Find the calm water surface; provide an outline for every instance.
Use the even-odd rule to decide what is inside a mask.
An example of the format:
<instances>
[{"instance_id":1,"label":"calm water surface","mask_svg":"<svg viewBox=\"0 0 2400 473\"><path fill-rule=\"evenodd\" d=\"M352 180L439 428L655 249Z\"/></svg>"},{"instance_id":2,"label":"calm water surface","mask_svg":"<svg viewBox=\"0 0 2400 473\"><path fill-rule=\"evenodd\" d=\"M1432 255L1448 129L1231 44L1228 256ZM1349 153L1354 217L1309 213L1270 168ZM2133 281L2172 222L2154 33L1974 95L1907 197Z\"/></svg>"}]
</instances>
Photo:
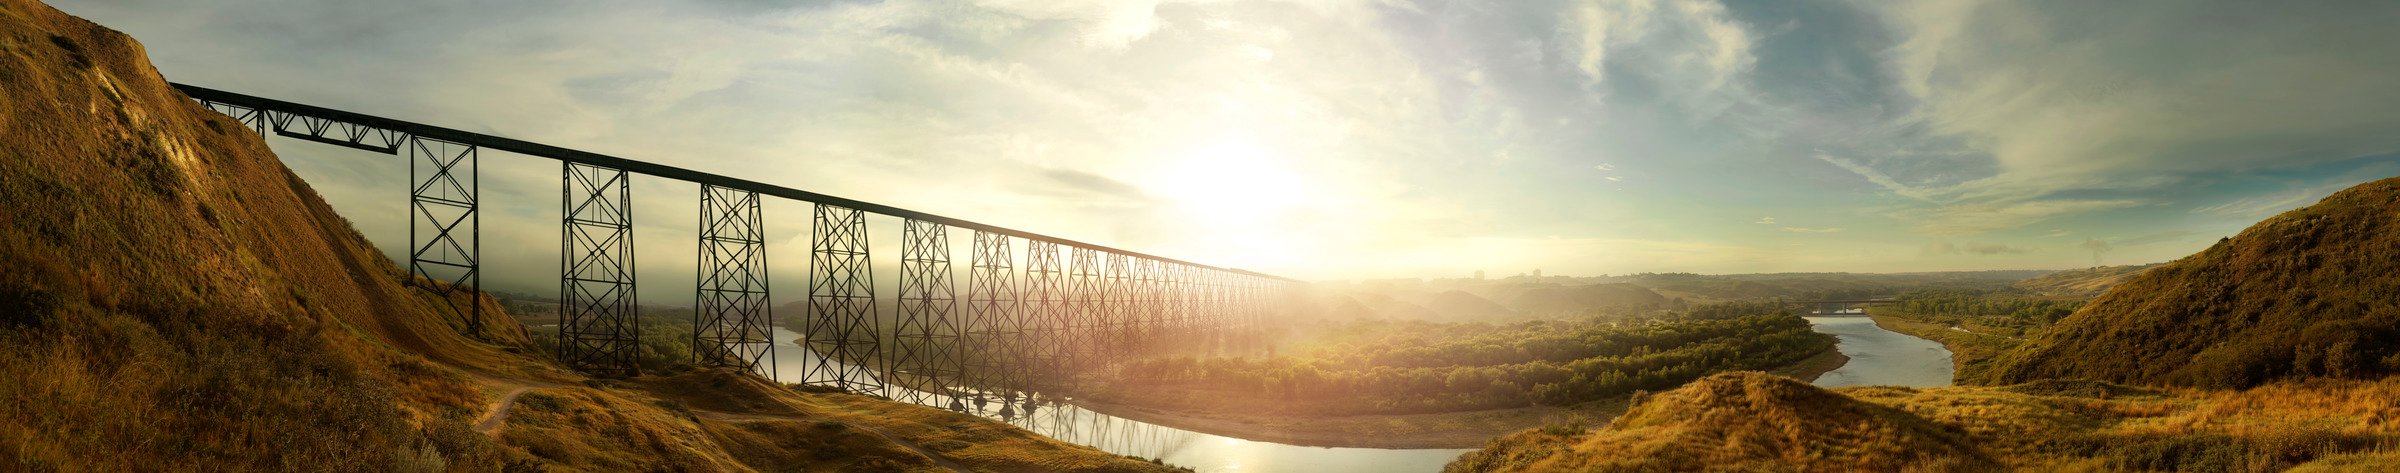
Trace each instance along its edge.
<instances>
[{"instance_id":1,"label":"calm water surface","mask_svg":"<svg viewBox=\"0 0 2400 473\"><path fill-rule=\"evenodd\" d=\"M1100 414L1069 405L1049 404L1003 416L996 402L973 413L1007 422L1050 437L1119 454L1155 459L1204 472L1399 473L1437 471L1446 463L1470 449L1389 449L1312 447L1246 440L1156 425ZM1952 375L1951 354L1938 343L1882 329L1865 317L1808 317L1817 331L1839 336L1838 350L1851 358L1847 365L1821 376L1815 384L1827 387L1867 385L1948 386ZM782 380L799 380L802 367L814 361L815 355L794 345L798 334L776 327L776 368ZM944 400L931 402L938 407L948 403Z\"/></svg>"},{"instance_id":2,"label":"calm water surface","mask_svg":"<svg viewBox=\"0 0 2400 473\"><path fill-rule=\"evenodd\" d=\"M1839 340L1837 349L1850 358L1847 364L1818 378L1814 384L1824 387L1867 385L1890 385L1920 387L1950 386L1953 375L1952 353L1937 342L1887 330L1877 326L1869 317L1807 317L1816 331L1837 336Z\"/></svg>"},{"instance_id":3,"label":"calm water surface","mask_svg":"<svg viewBox=\"0 0 2400 473\"><path fill-rule=\"evenodd\" d=\"M1063 404L1043 404L1028 413L1018 410L1005 417L998 412L998 402L972 413L1009 423L1063 441L1091 446L1108 452L1151 459L1204 472L1291 472L1308 473L1433 472L1469 449L1389 449L1312 447L1247 440L1190 431L1118 418ZM800 379L802 367L814 361L816 355L793 344L799 335L779 327L774 329L776 369L785 383ZM946 399L927 403L940 407L949 404Z\"/></svg>"}]
</instances>

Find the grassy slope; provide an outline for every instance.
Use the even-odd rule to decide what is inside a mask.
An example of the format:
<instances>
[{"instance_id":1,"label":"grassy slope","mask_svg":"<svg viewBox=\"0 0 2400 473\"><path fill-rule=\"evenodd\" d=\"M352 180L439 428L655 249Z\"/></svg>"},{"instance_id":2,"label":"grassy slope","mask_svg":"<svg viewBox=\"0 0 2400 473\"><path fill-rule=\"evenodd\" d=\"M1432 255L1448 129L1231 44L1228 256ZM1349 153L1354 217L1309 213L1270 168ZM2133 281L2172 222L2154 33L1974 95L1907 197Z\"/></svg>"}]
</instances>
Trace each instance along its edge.
<instances>
[{"instance_id":1,"label":"grassy slope","mask_svg":"<svg viewBox=\"0 0 2400 473\"><path fill-rule=\"evenodd\" d=\"M2199 253L2144 272L2109 291L2020 348L2001 356L1983 382L2001 383L2060 377L2081 377L2133 383L2213 387L2244 387L2290 377L2331 377L2371 380L2400 372L2400 257L2400 218L2400 177L2362 184L2334 194L2319 203L2265 220Z\"/></svg>"},{"instance_id":2,"label":"grassy slope","mask_svg":"<svg viewBox=\"0 0 2400 473\"><path fill-rule=\"evenodd\" d=\"M2139 274L2028 342L1962 332L1904 317L1877 317L1887 328L1940 340L1960 351L1961 379L2028 383L1924 389L1863 386L1833 390L1851 400L1885 406L1967 436L1978 453L2017 470L2054 471L2391 471L2400 463L2400 385L2395 302L2400 300L2400 261L2389 257L2400 248L2400 179L2387 179L2344 190L2317 205L2275 217L2196 255ZM1842 425L1798 424L1753 413L1829 403L1818 397L1792 396L1762 405L1690 403L1673 404L1694 411L1660 421L1621 421L1595 431L1548 429L1514 433L1450 465L1453 471L1532 471L1556 467L1631 470L1710 468L1845 471L1849 462L1889 462L1875 453L1843 450L1862 433ZM1867 433L1874 444L1923 443L1921 431L1886 429ZM2144 390L2099 382L2048 380L2069 375L2190 387ZM1748 449L1756 436L1792 431L1795 439L1768 449ZM1709 397L1684 391L1722 392L1723 382L1688 386L1661 399ZM1798 453L1831 451L1834 460Z\"/></svg>"},{"instance_id":3,"label":"grassy slope","mask_svg":"<svg viewBox=\"0 0 2400 473\"><path fill-rule=\"evenodd\" d=\"M1700 465L1729 470L1894 471L1912 467L1933 471L1990 470L1996 463L1968 443L1962 435L1927 420L1889 407L1858 401L1791 379L1754 372L1717 374L1641 401L1604 428L1587 431L1570 428L1537 429L1494 440L1483 450L1466 455L1450 465L1448 471L1641 471L1690 469Z\"/></svg>"},{"instance_id":4,"label":"grassy slope","mask_svg":"<svg viewBox=\"0 0 2400 473\"><path fill-rule=\"evenodd\" d=\"M1658 471L1709 468L1733 471L1981 471L2002 468L2021 471L2284 471L2387 471L2400 465L2400 409L2388 401L2400 395L2400 379L2370 382L2330 380L2277 383L2240 391L2188 389L2145 390L2091 381L2044 381L2011 386L1926 388L1858 387L1818 390L1795 382L1721 376L1652 397L1619 422L1597 430L1557 429L1530 430L1499 439L1451 464L1447 471Z\"/></svg>"},{"instance_id":5,"label":"grassy slope","mask_svg":"<svg viewBox=\"0 0 2400 473\"><path fill-rule=\"evenodd\" d=\"M0 203L0 331L0 419L0 470L437 471L680 469L711 471L929 468L950 465L993 471L1146 471L1164 468L1042 438L998 422L853 396L797 393L750 379L588 381L535 354L520 327L491 309L490 334L470 338L436 301L402 285L404 276L277 160L253 131L186 100L151 69L138 42L30 0L0 0ZM494 437L471 428L496 391L534 386ZM725 396L773 400L772 405L708 404ZM873 434L823 435L821 424Z\"/></svg>"},{"instance_id":6,"label":"grassy slope","mask_svg":"<svg viewBox=\"0 0 2400 473\"><path fill-rule=\"evenodd\" d=\"M2107 266L2061 271L2012 283L2012 287L2047 296L2086 298L2098 296L2107 290L2159 264Z\"/></svg>"}]
</instances>

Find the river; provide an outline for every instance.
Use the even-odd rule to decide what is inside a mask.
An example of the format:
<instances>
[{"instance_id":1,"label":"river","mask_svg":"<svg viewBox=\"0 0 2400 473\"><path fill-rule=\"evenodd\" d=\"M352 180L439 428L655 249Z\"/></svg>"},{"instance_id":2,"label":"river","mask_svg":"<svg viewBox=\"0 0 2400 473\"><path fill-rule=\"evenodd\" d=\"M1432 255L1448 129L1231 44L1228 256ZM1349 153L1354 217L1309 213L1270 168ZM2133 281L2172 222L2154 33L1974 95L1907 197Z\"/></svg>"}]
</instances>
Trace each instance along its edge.
<instances>
[{"instance_id":1,"label":"river","mask_svg":"<svg viewBox=\"0 0 2400 473\"><path fill-rule=\"evenodd\" d=\"M1093 447L1112 453L1154 459L1206 473L1271 472L1302 472L1313 473L1434 472L1469 449L1393 449L1313 447L1247 440L1178 429L1114 417L1063 404L1042 404L1029 413L1014 412L1004 417L998 411L998 402L972 413L1015 425L1052 438ZM816 355L793 344L799 334L777 326L774 330L776 369L785 383L801 379L801 368L814 360ZM938 407L949 404L945 400L926 403Z\"/></svg>"},{"instance_id":2,"label":"river","mask_svg":"<svg viewBox=\"0 0 2400 473\"><path fill-rule=\"evenodd\" d=\"M1954 370L1951 352L1937 342L1884 329L1876 325L1871 318L1862 316L1806 317L1818 332L1836 335L1839 340L1837 349L1851 359L1843 366L1821 376L1813 383L1822 387L1834 387L1864 385L1890 385L1920 387L1950 386Z\"/></svg>"},{"instance_id":3,"label":"river","mask_svg":"<svg viewBox=\"0 0 2400 473\"><path fill-rule=\"evenodd\" d=\"M1004 417L995 403L972 413L1004 421L1059 440L1090 446L1113 453L1152 459L1206 473L1267 472L1340 473L1434 472L1468 449L1394 449L1314 447L1247 440L1190 431L1114 417L1063 404L1044 404L1027 413L1015 411ZM1951 354L1938 343L1882 329L1865 317L1808 317L1817 331L1839 336L1838 350L1851 358L1847 365L1821 376L1815 384L1827 387L1860 385L1946 386L1951 378ZM776 368L782 380L799 380L802 367L814 361L816 355L793 344L799 335L779 327L774 329ZM938 407L949 404L946 400L927 402Z\"/></svg>"}]
</instances>

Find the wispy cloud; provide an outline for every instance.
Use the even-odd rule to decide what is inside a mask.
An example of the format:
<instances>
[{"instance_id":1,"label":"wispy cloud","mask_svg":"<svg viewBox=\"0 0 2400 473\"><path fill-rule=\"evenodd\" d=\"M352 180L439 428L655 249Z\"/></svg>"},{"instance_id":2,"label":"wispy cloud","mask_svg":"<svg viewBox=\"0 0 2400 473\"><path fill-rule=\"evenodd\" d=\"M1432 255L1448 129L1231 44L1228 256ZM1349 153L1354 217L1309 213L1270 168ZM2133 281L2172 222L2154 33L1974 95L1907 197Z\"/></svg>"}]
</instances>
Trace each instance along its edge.
<instances>
[{"instance_id":1,"label":"wispy cloud","mask_svg":"<svg viewBox=\"0 0 2400 473\"><path fill-rule=\"evenodd\" d=\"M2022 254L2033 251L2029 248L2019 247L1996 243L1954 243L1947 241L1938 241L1928 244L1921 248L1920 254L1927 256L1953 255L1966 254L1984 256Z\"/></svg>"},{"instance_id":2,"label":"wispy cloud","mask_svg":"<svg viewBox=\"0 0 2400 473\"><path fill-rule=\"evenodd\" d=\"M1820 228L1804 227L1782 227L1782 231L1798 233L1837 233L1844 230L1838 227L1824 227Z\"/></svg>"}]
</instances>

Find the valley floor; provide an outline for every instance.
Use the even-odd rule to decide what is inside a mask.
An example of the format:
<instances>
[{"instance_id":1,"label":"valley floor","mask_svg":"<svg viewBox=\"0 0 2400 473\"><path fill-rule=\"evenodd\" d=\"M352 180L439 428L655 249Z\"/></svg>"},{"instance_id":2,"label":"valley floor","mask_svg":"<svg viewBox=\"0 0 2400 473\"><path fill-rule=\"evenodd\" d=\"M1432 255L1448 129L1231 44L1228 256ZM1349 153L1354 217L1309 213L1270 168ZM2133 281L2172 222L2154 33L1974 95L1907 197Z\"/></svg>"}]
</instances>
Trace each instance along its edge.
<instances>
[{"instance_id":1,"label":"valley floor","mask_svg":"<svg viewBox=\"0 0 2400 473\"><path fill-rule=\"evenodd\" d=\"M1197 432L1252 440L1305 446L1404 449L1477 448L1492 439L1515 432L1552 425L1601 426L1625 411L1627 397L1615 397L1568 407L1549 406L1423 414L1320 416L1271 415L1234 412L1172 410L1075 398L1071 403L1089 410L1121 418ZM1833 348L1772 373L1810 381L1845 364L1848 358Z\"/></svg>"}]
</instances>

